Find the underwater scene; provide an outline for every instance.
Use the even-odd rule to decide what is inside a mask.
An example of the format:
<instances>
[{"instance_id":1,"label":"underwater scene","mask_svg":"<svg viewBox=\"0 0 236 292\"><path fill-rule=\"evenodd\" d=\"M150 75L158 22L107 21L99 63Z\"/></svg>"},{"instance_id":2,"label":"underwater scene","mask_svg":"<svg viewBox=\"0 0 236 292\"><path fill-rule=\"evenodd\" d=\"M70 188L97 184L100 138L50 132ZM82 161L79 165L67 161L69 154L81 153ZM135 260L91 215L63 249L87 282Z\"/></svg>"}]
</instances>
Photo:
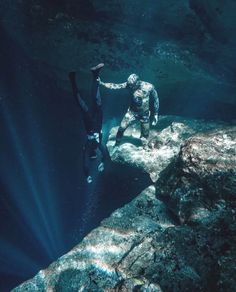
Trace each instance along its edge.
<instances>
[{"instance_id":1,"label":"underwater scene","mask_svg":"<svg viewBox=\"0 0 236 292\"><path fill-rule=\"evenodd\" d=\"M231 0L0 0L0 292L43 291L47 292L112 291L181 292L186 291L236 291L236 56L236 0Z\"/></svg>"}]
</instances>

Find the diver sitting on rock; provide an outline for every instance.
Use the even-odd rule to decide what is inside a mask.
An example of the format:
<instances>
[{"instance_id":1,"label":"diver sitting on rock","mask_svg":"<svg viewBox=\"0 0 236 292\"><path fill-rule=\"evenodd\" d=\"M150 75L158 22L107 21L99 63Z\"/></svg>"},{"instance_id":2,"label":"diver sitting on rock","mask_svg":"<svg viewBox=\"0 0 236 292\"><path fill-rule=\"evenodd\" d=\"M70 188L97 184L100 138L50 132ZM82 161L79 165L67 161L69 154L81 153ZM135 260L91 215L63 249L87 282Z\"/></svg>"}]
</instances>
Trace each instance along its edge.
<instances>
[{"instance_id":1,"label":"diver sitting on rock","mask_svg":"<svg viewBox=\"0 0 236 292\"><path fill-rule=\"evenodd\" d=\"M99 73L104 64L102 63L90 69L93 75L92 92L92 108L90 109L82 98L78 90L76 83L76 72L69 72L69 78L71 82L73 94L77 101L81 110L84 123L87 134L87 140L83 150L83 164L84 172L86 176L88 184L92 182L92 177L90 171L90 165L92 160L97 158L97 150L100 150L101 154L101 161L98 167L98 171L102 172L104 169L104 162L106 158L106 148L102 144L102 123L103 117L101 97L100 94L98 78L99 78Z\"/></svg>"},{"instance_id":2,"label":"diver sitting on rock","mask_svg":"<svg viewBox=\"0 0 236 292\"><path fill-rule=\"evenodd\" d=\"M127 89L132 93L131 103L125 115L122 120L117 133L116 138L116 144L114 145L119 145L123 136L125 130L130 126L133 121L139 121L141 126L141 138L143 146L147 146L149 134L150 124L150 119L151 117L153 127L157 124L158 120L159 100L157 92L153 84L140 80L138 75L132 73L128 78L126 82L118 84L112 83L106 83L102 82L100 78L98 78L99 84L107 88L112 89Z\"/></svg>"}]
</instances>

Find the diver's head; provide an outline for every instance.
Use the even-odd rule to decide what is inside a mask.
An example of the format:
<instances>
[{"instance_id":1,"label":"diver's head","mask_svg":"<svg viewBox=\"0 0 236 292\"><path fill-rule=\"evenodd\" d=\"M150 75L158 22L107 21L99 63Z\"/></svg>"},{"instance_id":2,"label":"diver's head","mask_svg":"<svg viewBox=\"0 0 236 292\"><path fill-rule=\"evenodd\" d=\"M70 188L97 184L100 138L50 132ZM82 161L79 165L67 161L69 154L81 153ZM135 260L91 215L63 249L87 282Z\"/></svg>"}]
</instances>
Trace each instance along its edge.
<instances>
[{"instance_id":1,"label":"diver's head","mask_svg":"<svg viewBox=\"0 0 236 292\"><path fill-rule=\"evenodd\" d=\"M140 80L139 76L135 74L132 74L128 77L127 82L127 86L132 89L136 89L138 88L140 84Z\"/></svg>"}]
</instances>

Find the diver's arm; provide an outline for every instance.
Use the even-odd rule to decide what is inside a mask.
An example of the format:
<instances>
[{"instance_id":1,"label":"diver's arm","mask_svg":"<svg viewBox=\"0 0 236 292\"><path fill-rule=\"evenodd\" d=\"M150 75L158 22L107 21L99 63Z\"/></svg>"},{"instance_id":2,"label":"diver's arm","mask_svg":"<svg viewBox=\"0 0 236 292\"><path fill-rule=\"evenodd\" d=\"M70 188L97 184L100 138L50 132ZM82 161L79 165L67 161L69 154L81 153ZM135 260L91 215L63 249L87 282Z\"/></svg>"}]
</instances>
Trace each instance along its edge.
<instances>
[{"instance_id":1,"label":"diver's arm","mask_svg":"<svg viewBox=\"0 0 236 292\"><path fill-rule=\"evenodd\" d=\"M88 149L88 145L87 142L83 149L83 167L84 173L87 179L90 176L89 171L89 160Z\"/></svg>"},{"instance_id":2,"label":"diver's arm","mask_svg":"<svg viewBox=\"0 0 236 292\"><path fill-rule=\"evenodd\" d=\"M153 125L155 126L157 124L158 120L159 103L159 99L158 94L154 87L153 86L151 93L151 95L153 99L154 112L152 124Z\"/></svg>"},{"instance_id":3,"label":"diver's arm","mask_svg":"<svg viewBox=\"0 0 236 292\"><path fill-rule=\"evenodd\" d=\"M127 82L121 83L115 84L117 83L108 83L102 82L100 78L96 79L98 80L100 86L101 85L105 87L105 88L117 90L115 89L123 89L127 87Z\"/></svg>"},{"instance_id":4,"label":"diver's arm","mask_svg":"<svg viewBox=\"0 0 236 292\"><path fill-rule=\"evenodd\" d=\"M159 108L159 98L157 92L153 86L153 88L151 92L152 97L154 102L154 114L158 114Z\"/></svg>"},{"instance_id":5,"label":"diver's arm","mask_svg":"<svg viewBox=\"0 0 236 292\"><path fill-rule=\"evenodd\" d=\"M107 159L108 155L106 147L101 143L100 142L98 147L101 153L101 162L103 162L104 163Z\"/></svg>"},{"instance_id":6,"label":"diver's arm","mask_svg":"<svg viewBox=\"0 0 236 292\"><path fill-rule=\"evenodd\" d=\"M100 143L98 147L101 152L101 162L98 167L98 171L102 172L104 169L104 164L106 160L108 155L107 150L104 146Z\"/></svg>"}]
</instances>

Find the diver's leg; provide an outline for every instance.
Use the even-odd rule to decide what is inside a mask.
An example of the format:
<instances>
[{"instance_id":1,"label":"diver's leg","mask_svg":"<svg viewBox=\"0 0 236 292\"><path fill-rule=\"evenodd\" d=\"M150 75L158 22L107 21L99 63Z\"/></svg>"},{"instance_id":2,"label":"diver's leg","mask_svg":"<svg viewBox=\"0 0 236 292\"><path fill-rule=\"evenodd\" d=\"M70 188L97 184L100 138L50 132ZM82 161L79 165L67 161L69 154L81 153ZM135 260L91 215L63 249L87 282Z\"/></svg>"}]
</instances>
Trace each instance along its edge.
<instances>
[{"instance_id":1,"label":"diver's leg","mask_svg":"<svg viewBox=\"0 0 236 292\"><path fill-rule=\"evenodd\" d=\"M135 119L135 118L131 111L128 110L121 122L120 127L119 125L118 131L116 137L116 145L119 145L123 136L123 135L125 131L131 124Z\"/></svg>"},{"instance_id":2,"label":"diver's leg","mask_svg":"<svg viewBox=\"0 0 236 292\"><path fill-rule=\"evenodd\" d=\"M91 68L91 71L93 76L92 87L92 91L91 93L93 102L95 107L98 106L100 107L101 105L101 97L100 92L98 79L100 71L104 66L104 65L105 64L101 63L96 66Z\"/></svg>"},{"instance_id":3,"label":"diver's leg","mask_svg":"<svg viewBox=\"0 0 236 292\"><path fill-rule=\"evenodd\" d=\"M96 78L100 77L99 76L100 70L104 67L104 63L99 63L99 64L91 68L91 71L92 73L95 77Z\"/></svg>"},{"instance_id":4,"label":"diver's leg","mask_svg":"<svg viewBox=\"0 0 236 292\"><path fill-rule=\"evenodd\" d=\"M150 126L150 122L144 121L140 121L141 130L141 134L140 138L141 138L142 145L144 148L145 150L148 144L149 132Z\"/></svg>"},{"instance_id":5,"label":"diver's leg","mask_svg":"<svg viewBox=\"0 0 236 292\"><path fill-rule=\"evenodd\" d=\"M142 138L148 139L150 130L149 131L150 127L150 123L148 122L146 122L140 121L141 129L141 138L144 137Z\"/></svg>"},{"instance_id":6,"label":"diver's leg","mask_svg":"<svg viewBox=\"0 0 236 292\"><path fill-rule=\"evenodd\" d=\"M98 79L100 71L103 68L104 64L102 63L90 69L92 70L91 71L93 76L92 85L91 96L92 94L92 105L93 103L92 110L92 114L95 121L95 128L98 133L100 133L102 129L103 116L102 105L101 97Z\"/></svg>"},{"instance_id":7,"label":"diver's leg","mask_svg":"<svg viewBox=\"0 0 236 292\"><path fill-rule=\"evenodd\" d=\"M150 129L150 112L146 112L146 113L141 116L140 115L139 121L140 119L141 132L140 139L141 137L142 144L145 149L148 144L148 141Z\"/></svg>"},{"instance_id":8,"label":"diver's leg","mask_svg":"<svg viewBox=\"0 0 236 292\"><path fill-rule=\"evenodd\" d=\"M76 82L76 72L70 72L69 75L69 80L70 78L73 94L79 104L80 107L83 113L88 113L89 109L87 105L83 99L82 98L79 92Z\"/></svg>"}]
</instances>

